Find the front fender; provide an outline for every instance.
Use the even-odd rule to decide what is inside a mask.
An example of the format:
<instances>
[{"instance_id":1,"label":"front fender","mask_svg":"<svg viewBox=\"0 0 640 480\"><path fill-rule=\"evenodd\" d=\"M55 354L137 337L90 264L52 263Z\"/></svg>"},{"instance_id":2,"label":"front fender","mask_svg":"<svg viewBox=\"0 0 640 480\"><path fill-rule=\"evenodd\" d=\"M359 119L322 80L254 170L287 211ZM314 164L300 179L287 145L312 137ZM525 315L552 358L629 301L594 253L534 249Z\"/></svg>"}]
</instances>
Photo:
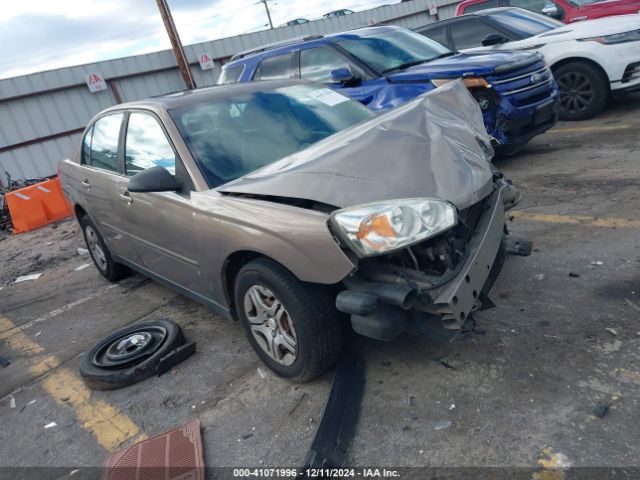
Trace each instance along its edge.
<instances>
[{"instance_id":1,"label":"front fender","mask_svg":"<svg viewBox=\"0 0 640 480\"><path fill-rule=\"evenodd\" d=\"M202 257L200 261L202 273L207 280L207 288L218 303L225 305L223 282L225 262L233 253L241 251L252 251L277 261L302 281L323 284L334 284L343 280L355 266L334 239L327 225L328 215L320 212L269 201L227 196L213 197L208 194L194 194L195 220L199 247Z\"/></svg>"}]
</instances>

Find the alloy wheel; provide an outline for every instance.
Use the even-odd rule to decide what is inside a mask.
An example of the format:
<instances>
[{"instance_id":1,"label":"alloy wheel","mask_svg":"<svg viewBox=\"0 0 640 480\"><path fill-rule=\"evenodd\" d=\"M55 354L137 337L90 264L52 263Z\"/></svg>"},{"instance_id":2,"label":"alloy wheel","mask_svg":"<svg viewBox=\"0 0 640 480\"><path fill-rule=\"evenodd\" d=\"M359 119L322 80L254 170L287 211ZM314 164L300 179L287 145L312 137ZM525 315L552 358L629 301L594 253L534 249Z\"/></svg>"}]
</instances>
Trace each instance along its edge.
<instances>
[{"instance_id":1,"label":"alloy wheel","mask_svg":"<svg viewBox=\"0 0 640 480\"><path fill-rule=\"evenodd\" d=\"M575 113L585 112L590 107L594 100L595 96L594 86L589 78L581 73L576 71L570 71L556 79L560 89L560 101L562 109L568 112Z\"/></svg>"}]
</instances>

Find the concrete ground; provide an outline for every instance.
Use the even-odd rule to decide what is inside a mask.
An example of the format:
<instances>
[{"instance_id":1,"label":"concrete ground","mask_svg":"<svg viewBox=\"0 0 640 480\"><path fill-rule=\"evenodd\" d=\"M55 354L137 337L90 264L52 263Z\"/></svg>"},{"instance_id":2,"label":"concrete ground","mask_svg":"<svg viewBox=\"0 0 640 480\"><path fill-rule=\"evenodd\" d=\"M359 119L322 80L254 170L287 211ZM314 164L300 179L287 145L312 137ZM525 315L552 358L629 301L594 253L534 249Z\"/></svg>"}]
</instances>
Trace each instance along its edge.
<instances>
[{"instance_id":1,"label":"concrete ground","mask_svg":"<svg viewBox=\"0 0 640 480\"><path fill-rule=\"evenodd\" d=\"M468 473L487 474L486 467L511 468L528 478L557 479L566 475L553 467L617 467L640 473L640 219L637 212L640 205L640 96L617 101L594 121L562 124L533 140L522 154L495 162L523 191L524 199L508 224L513 233L536 242L532 257L509 259L491 294L498 307L476 314L480 329L487 331L453 343L437 344L425 338L407 336L387 344L361 339L354 341L366 365L366 387L355 439L349 448L348 464L360 467L469 467ZM138 275L110 286L89 263L76 222L70 221L0 241L0 354L13 362L0 371L0 467L61 467L57 470L37 470L46 478L60 478L80 467L99 466L110 451L199 417L201 423L207 467L299 466L304 459L330 387L330 375L306 385L296 385L273 376L256 359L238 323L223 320L204 307ZM180 323L188 338L197 341L198 353L163 376L117 391L93 392L84 387L77 374L79 356L100 337L133 321L166 317ZM16 276L42 271L40 279L14 284ZM603 418L593 415L599 401L611 406ZM451 427L437 430L440 421L451 421ZM585 468L586 478L603 478Z\"/></svg>"}]
</instances>

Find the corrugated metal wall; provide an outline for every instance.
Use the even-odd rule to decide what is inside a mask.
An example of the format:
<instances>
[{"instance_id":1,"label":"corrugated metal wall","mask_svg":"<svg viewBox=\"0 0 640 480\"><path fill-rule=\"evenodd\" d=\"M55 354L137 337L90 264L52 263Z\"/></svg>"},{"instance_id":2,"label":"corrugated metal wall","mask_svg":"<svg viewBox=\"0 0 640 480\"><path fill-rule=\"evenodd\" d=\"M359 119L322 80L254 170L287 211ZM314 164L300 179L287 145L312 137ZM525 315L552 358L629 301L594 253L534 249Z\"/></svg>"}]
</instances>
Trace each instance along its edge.
<instances>
[{"instance_id":1,"label":"corrugated metal wall","mask_svg":"<svg viewBox=\"0 0 640 480\"><path fill-rule=\"evenodd\" d=\"M53 175L60 160L69 156L79 143L80 133L89 120L102 109L115 104L184 89L184 85L172 52L170 50L71 67L0 80L0 183L6 184L6 171L13 179ZM369 20L412 28L437 20L428 13L428 0L414 0L377 8L342 17L316 21L291 27L283 27L186 46L185 49L197 86L214 85L220 71L220 62L240 51L262 45L308 34L326 34L365 26ZM85 83L85 77L92 72L100 73L108 84L108 89L97 93L90 93ZM453 16L457 0L436 0L439 20ZM197 60L205 53L216 60L216 67L212 70L202 71Z\"/></svg>"}]
</instances>

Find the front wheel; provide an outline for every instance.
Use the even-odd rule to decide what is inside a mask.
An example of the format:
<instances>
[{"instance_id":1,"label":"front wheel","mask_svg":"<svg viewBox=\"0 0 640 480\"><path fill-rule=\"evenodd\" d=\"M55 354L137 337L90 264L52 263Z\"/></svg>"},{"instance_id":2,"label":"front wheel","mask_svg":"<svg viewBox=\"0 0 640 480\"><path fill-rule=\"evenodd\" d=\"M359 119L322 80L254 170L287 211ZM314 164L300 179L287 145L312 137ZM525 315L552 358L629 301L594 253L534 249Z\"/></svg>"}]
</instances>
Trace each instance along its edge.
<instances>
[{"instance_id":1,"label":"front wheel","mask_svg":"<svg viewBox=\"0 0 640 480\"><path fill-rule=\"evenodd\" d=\"M609 100L609 90L608 79L599 69L592 65L584 62L575 61L564 64L554 70L554 76L558 84L561 104L560 116L561 120L585 120L593 117L603 110Z\"/></svg>"},{"instance_id":2,"label":"front wheel","mask_svg":"<svg viewBox=\"0 0 640 480\"><path fill-rule=\"evenodd\" d=\"M304 382L314 379L328 370L338 358L342 345L342 331L337 312L326 289L301 282L280 265L267 259L259 259L248 263L239 272L235 282L234 297L236 309L249 341L259 357L277 375L299 382Z\"/></svg>"}]
</instances>

